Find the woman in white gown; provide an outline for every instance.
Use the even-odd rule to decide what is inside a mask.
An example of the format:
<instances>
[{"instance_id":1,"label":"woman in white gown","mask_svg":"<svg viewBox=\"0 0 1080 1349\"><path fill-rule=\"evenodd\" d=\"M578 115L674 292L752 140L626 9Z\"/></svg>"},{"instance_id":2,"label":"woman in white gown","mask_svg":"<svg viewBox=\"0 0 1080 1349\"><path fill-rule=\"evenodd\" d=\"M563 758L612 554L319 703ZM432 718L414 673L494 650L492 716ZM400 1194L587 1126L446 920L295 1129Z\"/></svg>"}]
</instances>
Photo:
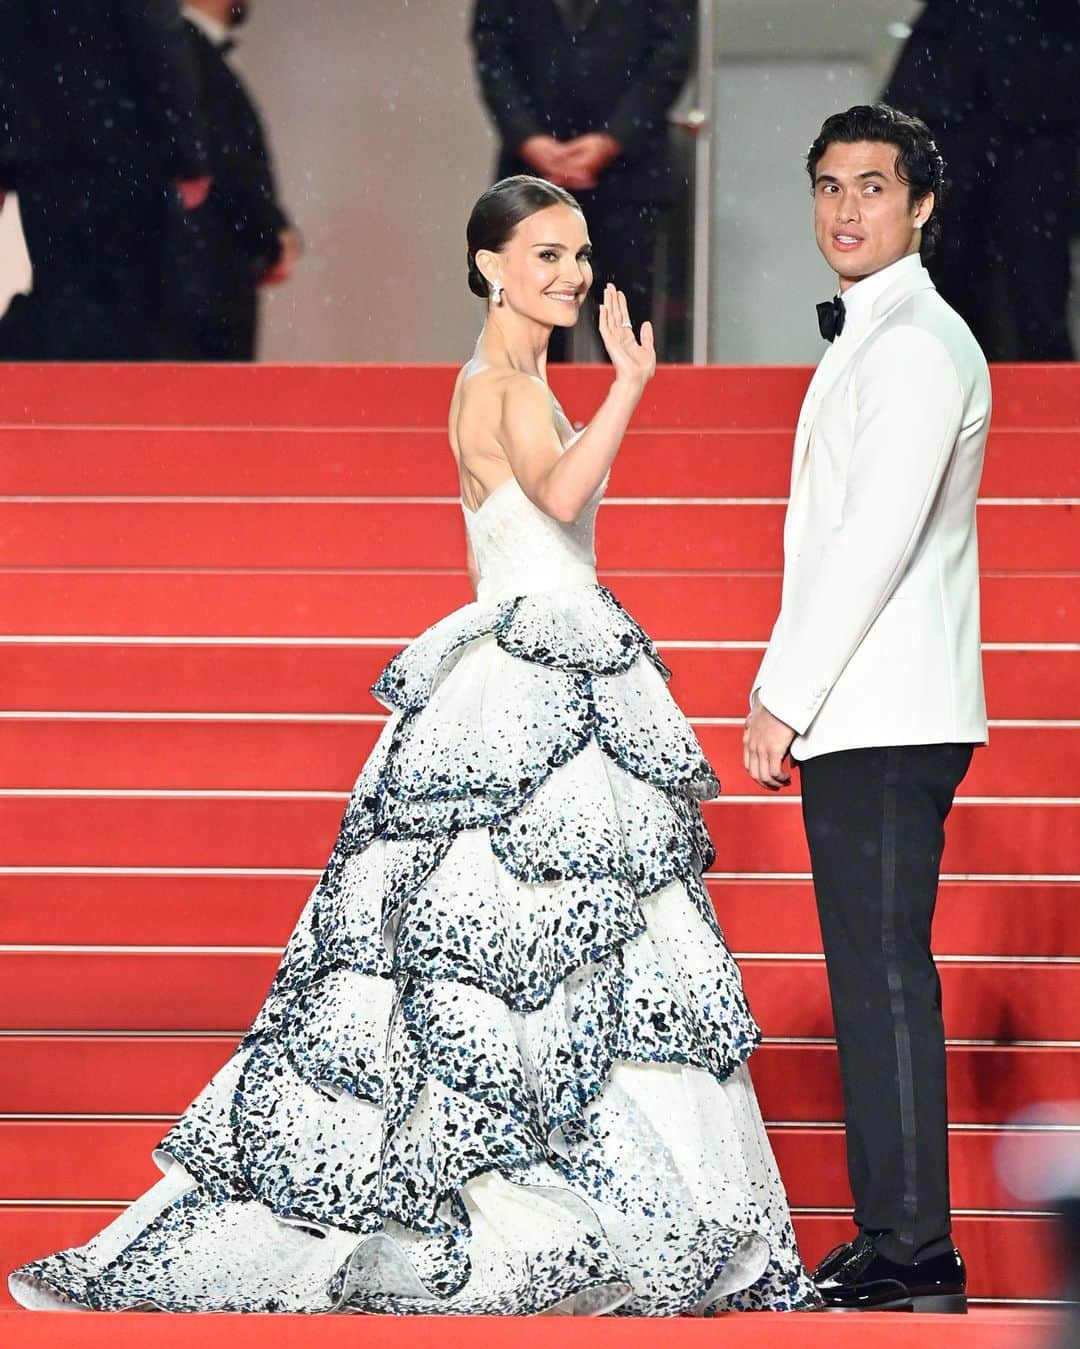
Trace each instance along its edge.
<instances>
[{"instance_id":1,"label":"woman in white gown","mask_svg":"<svg viewBox=\"0 0 1080 1349\"><path fill-rule=\"evenodd\" d=\"M389 663L374 688L391 716L353 791L331 859L296 928L263 1008L235 1054L164 1138L155 1155L164 1177L89 1244L24 1265L9 1280L16 1300L30 1308L650 1315L817 1306L817 1296L799 1260L785 1198L744 1064L760 1038L700 877L713 856L698 804L719 790L694 734L667 692L664 667L651 641L596 578L592 527L611 463L655 363L650 325L636 341L621 293L607 288L599 328L613 365L612 387L589 427L576 436L545 384L545 352L552 327L573 324L591 279L586 222L568 193L522 176L485 192L469 221L470 287L488 300L487 324L455 390L450 420L477 600L438 622Z\"/></svg>"}]
</instances>

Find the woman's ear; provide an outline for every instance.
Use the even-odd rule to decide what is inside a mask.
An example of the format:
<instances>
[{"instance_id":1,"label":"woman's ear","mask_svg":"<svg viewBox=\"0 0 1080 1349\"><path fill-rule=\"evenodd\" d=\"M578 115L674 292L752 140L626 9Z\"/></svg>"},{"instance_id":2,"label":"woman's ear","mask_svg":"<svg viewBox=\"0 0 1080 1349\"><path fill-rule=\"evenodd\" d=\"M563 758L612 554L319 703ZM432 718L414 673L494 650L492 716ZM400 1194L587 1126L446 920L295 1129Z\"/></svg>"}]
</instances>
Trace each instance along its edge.
<instances>
[{"instance_id":1,"label":"woman's ear","mask_svg":"<svg viewBox=\"0 0 1080 1349\"><path fill-rule=\"evenodd\" d=\"M501 260L498 254L492 250L482 249L475 254L475 262L476 266L488 284L489 288L494 286L501 278Z\"/></svg>"}]
</instances>

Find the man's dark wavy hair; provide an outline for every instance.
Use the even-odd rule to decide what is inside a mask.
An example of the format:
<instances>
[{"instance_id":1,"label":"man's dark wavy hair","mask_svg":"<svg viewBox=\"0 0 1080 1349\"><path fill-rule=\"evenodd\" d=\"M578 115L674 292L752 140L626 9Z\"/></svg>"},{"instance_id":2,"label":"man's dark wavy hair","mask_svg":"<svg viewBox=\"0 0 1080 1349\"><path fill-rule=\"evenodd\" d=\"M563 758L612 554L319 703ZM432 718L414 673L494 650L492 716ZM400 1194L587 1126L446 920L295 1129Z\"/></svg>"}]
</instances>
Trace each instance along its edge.
<instances>
[{"instance_id":1,"label":"man's dark wavy hair","mask_svg":"<svg viewBox=\"0 0 1080 1349\"><path fill-rule=\"evenodd\" d=\"M945 186L945 164L928 126L921 120L885 104L855 106L827 118L807 154L806 165L811 183L815 183L817 166L829 145L834 143L881 142L897 147L896 174L909 188L909 202L913 206L931 192L936 196L933 213L922 230L921 255L925 260L931 256L941 234L940 216Z\"/></svg>"}]
</instances>

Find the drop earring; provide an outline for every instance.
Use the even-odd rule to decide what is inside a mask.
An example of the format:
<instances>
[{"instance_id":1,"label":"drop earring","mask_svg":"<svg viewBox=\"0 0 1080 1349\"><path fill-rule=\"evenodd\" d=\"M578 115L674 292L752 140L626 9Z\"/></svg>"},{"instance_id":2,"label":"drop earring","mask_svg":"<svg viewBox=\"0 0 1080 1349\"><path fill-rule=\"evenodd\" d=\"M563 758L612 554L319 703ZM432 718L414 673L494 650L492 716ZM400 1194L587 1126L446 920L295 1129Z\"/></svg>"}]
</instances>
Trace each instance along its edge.
<instances>
[{"instance_id":1,"label":"drop earring","mask_svg":"<svg viewBox=\"0 0 1080 1349\"><path fill-rule=\"evenodd\" d=\"M491 301L493 305L497 306L501 305L503 289L502 284L496 281L492 283L491 290Z\"/></svg>"}]
</instances>

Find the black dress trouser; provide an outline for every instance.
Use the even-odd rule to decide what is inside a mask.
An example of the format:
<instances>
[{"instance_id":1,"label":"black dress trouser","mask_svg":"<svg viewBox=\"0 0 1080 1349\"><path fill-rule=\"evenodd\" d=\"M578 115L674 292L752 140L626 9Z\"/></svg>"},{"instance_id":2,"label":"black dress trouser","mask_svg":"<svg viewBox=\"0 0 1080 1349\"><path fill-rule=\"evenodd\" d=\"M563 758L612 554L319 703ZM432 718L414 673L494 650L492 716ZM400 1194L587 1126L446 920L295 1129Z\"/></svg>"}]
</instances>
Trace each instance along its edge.
<instances>
[{"instance_id":1,"label":"black dress trouser","mask_svg":"<svg viewBox=\"0 0 1080 1349\"><path fill-rule=\"evenodd\" d=\"M854 1220L887 1259L906 1264L938 1254L950 1245L945 1050L940 981L929 946L947 814L973 754L970 743L856 749L821 755L800 763L802 801L833 1008L843 1088L849 1179L855 1203Z\"/></svg>"}]
</instances>

